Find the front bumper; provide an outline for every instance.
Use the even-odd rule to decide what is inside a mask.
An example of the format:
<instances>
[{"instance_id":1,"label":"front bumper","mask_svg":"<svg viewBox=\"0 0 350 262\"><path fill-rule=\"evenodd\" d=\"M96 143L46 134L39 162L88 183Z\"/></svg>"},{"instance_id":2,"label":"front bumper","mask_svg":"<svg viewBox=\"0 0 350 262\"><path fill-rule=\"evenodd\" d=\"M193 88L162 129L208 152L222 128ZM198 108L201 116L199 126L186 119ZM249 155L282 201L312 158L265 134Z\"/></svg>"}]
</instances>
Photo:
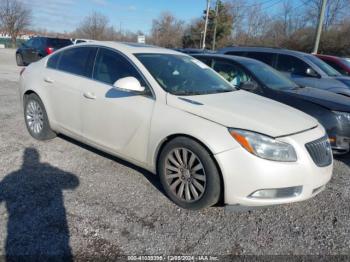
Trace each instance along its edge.
<instances>
[{"instance_id":1,"label":"front bumper","mask_svg":"<svg viewBox=\"0 0 350 262\"><path fill-rule=\"evenodd\" d=\"M325 135L324 129L320 125L316 128L299 134L278 138L281 141L289 143L293 145L296 151L298 158L297 162L280 162L265 160L251 154L241 147L214 155L221 169L224 182L224 193L225 203L231 205L254 206L265 206L288 203L306 200L314 196L323 190L325 186L331 178L333 167L333 163L325 167L318 167L314 162L305 147L306 143L313 141ZM300 187L301 185L302 189L299 194L288 197L266 198L254 198L250 196L254 192L265 189L277 189L293 187Z\"/></svg>"}]
</instances>

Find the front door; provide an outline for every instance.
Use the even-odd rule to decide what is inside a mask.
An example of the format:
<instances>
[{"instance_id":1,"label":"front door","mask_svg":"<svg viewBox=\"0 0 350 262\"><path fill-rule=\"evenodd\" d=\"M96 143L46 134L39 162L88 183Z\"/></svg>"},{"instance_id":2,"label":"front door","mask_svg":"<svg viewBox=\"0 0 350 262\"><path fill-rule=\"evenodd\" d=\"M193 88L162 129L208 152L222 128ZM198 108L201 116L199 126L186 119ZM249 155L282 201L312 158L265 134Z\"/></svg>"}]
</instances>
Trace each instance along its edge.
<instances>
[{"instance_id":1,"label":"front door","mask_svg":"<svg viewBox=\"0 0 350 262\"><path fill-rule=\"evenodd\" d=\"M83 130L83 134L86 139L92 142L120 155L135 159L140 162L144 162L146 158L149 132L152 114L155 101L151 93L140 94L116 89L112 86L118 79L131 76L137 78L143 86L147 89L149 88L140 74L131 63L122 55L110 49L104 48L100 48L97 55L93 75L93 80L90 81L86 80L82 86L83 92L82 112Z\"/></svg>"}]
</instances>

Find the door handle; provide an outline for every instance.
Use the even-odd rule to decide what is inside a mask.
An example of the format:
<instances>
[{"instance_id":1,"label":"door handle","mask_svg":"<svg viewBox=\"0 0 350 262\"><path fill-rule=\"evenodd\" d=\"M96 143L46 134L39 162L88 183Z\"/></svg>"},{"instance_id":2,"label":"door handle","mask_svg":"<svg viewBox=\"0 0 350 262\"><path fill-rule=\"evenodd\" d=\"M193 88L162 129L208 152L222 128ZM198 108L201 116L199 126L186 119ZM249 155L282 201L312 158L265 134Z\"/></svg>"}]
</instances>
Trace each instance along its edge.
<instances>
[{"instance_id":1,"label":"door handle","mask_svg":"<svg viewBox=\"0 0 350 262\"><path fill-rule=\"evenodd\" d=\"M88 99L92 99L92 100L96 99L96 95L95 94L90 92L87 92L83 94L84 97Z\"/></svg>"},{"instance_id":2,"label":"door handle","mask_svg":"<svg viewBox=\"0 0 350 262\"><path fill-rule=\"evenodd\" d=\"M51 78L47 77L45 77L44 80L46 83L50 83L50 84L54 82Z\"/></svg>"}]
</instances>

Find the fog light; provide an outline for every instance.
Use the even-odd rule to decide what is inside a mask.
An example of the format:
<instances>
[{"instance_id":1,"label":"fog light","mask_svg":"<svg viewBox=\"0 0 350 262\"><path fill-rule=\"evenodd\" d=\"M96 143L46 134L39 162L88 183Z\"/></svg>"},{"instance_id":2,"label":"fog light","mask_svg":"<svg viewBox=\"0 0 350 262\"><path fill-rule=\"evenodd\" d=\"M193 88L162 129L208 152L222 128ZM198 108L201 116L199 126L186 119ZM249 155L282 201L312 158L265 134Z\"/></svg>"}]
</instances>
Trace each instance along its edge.
<instances>
[{"instance_id":1,"label":"fog light","mask_svg":"<svg viewBox=\"0 0 350 262\"><path fill-rule=\"evenodd\" d=\"M295 197L301 194L302 190L302 186L298 186L294 187L281 188L273 189L264 189L258 190L249 195L250 198L269 199L278 198L284 198Z\"/></svg>"}]
</instances>

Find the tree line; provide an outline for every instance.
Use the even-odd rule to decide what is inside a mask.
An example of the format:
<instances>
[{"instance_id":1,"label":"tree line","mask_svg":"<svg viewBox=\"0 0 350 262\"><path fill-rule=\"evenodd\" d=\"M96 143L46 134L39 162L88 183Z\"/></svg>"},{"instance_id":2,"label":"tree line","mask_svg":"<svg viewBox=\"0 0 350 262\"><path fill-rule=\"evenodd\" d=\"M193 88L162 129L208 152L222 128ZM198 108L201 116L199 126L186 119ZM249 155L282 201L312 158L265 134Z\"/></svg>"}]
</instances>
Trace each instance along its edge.
<instances>
[{"instance_id":1,"label":"tree line","mask_svg":"<svg viewBox=\"0 0 350 262\"><path fill-rule=\"evenodd\" d=\"M233 45L242 45L265 46L286 48L308 52L312 51L318 19L323 0L302 0L298 1L288 0L268 0L252 2L241 0L213 0L209 11L206 41L206 47L210 49ZM151 30L146 36L146 42L168 48L201 48L205 19L205 10L203 10L202 16L195 18L188 22L178 19L172 12L163 12L157 18L153 20ZM350 42L348 38L350 31L350 0L328 0L319 52L324 53L343 56L350 56ZM140 31L134 32L118 29L110 24L108 17L97 11L85 16L74 31L61 34L50 32L45 29L36 29L38 34L76 38L83 38L100 40L123 41L136 41L137 36L144 33ZM11 35L14 42L19 33L25 29L31 24L32 18L31 11L18 0L2 0L0 4L0 27Z\"/></svg>"}]
</instances>

